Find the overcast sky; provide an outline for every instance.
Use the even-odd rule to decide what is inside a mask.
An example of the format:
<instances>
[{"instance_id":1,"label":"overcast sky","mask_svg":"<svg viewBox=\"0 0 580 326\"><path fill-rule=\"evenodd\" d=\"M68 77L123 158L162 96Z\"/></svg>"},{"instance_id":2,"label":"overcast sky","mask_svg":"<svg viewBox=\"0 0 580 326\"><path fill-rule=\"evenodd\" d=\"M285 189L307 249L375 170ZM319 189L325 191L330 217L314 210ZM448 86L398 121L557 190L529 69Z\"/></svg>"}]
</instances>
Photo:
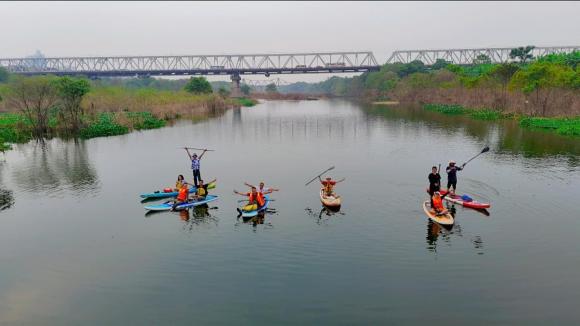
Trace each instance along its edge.
<instances>
[{"instance_id":1,"label":"overcast sky","mask_svg":"<svg viewBox=\"0 0 580 326\"><path fill-rule=\"evenodd\" d=\"M205 54L232 54L307 51L371 50L382 64L391 52L400 49L484 47L508 47L531 44L539 46L580 44L580 2L326 2L220 2L216 3L158 2L40 2L36 3L0 2L0 57L17 57L30 55L38 49L48 56L138 55Z\"/></svg>"}]
</instances>

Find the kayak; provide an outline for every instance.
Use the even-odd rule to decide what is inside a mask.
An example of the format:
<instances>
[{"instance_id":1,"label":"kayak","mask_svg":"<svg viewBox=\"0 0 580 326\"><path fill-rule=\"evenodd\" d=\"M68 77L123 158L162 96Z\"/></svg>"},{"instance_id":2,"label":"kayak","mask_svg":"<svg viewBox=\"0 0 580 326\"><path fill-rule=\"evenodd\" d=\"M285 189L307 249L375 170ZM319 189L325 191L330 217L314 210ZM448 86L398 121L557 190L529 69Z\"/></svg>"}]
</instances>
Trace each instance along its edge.
<instances>
[{"instance_id":1,"label":"kayak","mask_svg":"<svg viewBox=\"0 0 580 326\"><path fill-rule=\"evenodd\" d=\"M145 193L140 195L141 198L149 199L150 198L166 198L177 197L178 193L179 192L173 191L169 192L159 191L154 191L156 192L149 193ZM217 186L215 182L212 183L208 184L208 189L213 189ZM194 193L197 189L197 187L190 187L189 192L190 193Z\"/></svg>"},{"instance_id":2,"label":"kayak","mask_svg":"<svg viewBox=\"0 0 580 326\"><path fill-rule=\"evenodd\" d=\"M320 189L320 199L323 205L327 207L336 209L340 207L341 205L341 197L339 196L334 195L330 196L325 196L324 193L324 189Z\"/></svg>"},{"instance_id":3,"label":"kayak","mask_svg":"<svg viewBox=\"0 0 580 326\"><path fill-rule=\"evenodd\" d=\"M269 195L264 195L265 202L264 206L261 207L255 210L249 211L244 211L240 208L238 208L238 212L241 212L241 216L245 218L249 217L253 217L258 215L261 212L266 210L269 204L270 200Z\"/></svg>"},{"instance_id":4,"label":"kayak","mask_svg":"<svg viewBox=\"0 0 580 326\"><path fill-rule=\"evenodd\" d=\"M491 205L488 203L483 203L473 200L470 196L466 195L465 195L450 194L442 198L444 199L444 200L461 205L465 207L476 209L483 209L490 208ZM445 190L440 190L441 195L444 195L448 192Z\"/></svg>"},{"instance_id":5,"label":"kayak","mask_svg":"<svg viewBox=\"0 0 580 326\"><path fill-rule=\"evenodd\" d=\"M207 195L204 200L194 200L184 203L177 205L176 210L182 210L201 205L217 200L219 196L213 195ZM144 209L151 211L164 211L171 210L174 202L167 202L162 204L145 206Z\"/></svg>"},{"instance_id":6,"label":"kayak","mask_svg":"<svg viewBox=\"0 0 580 326\"><path fill-rule=\"evenodd\" d=\"M453 216L449 213L448 213L444 215L437 215L430 207L430 201L425 201L423 204L423 208L425 212L429 219L441 225L448 226L450 226L454 224L454 220Z\"/></svg>"}]
</instances>

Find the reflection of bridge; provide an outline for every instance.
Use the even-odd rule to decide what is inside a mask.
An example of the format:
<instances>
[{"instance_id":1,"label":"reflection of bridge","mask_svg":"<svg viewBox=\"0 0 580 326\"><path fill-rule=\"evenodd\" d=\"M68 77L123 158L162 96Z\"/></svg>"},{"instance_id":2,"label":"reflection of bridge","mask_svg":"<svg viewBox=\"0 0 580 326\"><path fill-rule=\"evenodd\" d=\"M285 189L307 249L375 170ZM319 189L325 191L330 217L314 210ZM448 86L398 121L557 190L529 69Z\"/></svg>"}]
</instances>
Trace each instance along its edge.
<instances>
[{"instance_id":1,"label":"reflection of bridge","mask_svg":"<svg viewBox=\"0 0 580 326\"><path fill-rule=\"evenodd\" d=\"M154 56L87 57L22 58L0 59L0 65L6 68L13 73L27 75L41 75L45 74L64 75L83 75L91 77L108 76L167 76L190 75L230 75L233 83L232 92L239 95L239 87L240 75L257 74L268 76L272 74L335 73L376 71L380 68L372 52L366 52L334 52L312 53L266 54L231 55Z\"/></svg>"},{"instance_id":2,"label":"reflection of bridge","mask_svg":"<svg viewBox=\"0 0 580 326\"><path fill-rule=\"evenodd\" d=\"M452 49L430 50L411 50L397 51L393 52L386 63L409 63L416 60L420 60L426 65L433 65L439 58L457 64L472 64L478 56L483 55L494 63L504 63L510 60L509 54L513 48L477 48L475 49ZM580 51L580 46L560 46L558 47L535 47L530 53L535 57L555 53L569 53L575 51Z\"/></svg>"}]
</instances>

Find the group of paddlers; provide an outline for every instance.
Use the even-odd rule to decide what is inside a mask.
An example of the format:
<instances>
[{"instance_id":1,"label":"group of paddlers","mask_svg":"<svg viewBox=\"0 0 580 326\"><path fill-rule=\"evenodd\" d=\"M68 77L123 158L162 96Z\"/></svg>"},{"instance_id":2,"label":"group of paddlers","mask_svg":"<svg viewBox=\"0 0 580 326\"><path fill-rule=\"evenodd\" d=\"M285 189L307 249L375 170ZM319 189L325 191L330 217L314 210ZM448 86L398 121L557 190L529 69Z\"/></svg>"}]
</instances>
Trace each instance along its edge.
<instances>
[{"instance_id":1,"label":"group of paddlers","mask_svg":"<svg viewBox=\"0 0 580 326\"><path fill-rule=\"evenodd\" d=\"M456 166L456 161L450 161L448 166L446 167L447 177L447 191L443 194L441 194L441 177L439 173L439 168L435 166L432 167L432 172L428 175L429 185L429 191L431 207L437 214L446 214L447 210L443 204L443 198L448 195L456 193L457 181L457 172L462 170L465 165L464 163L462 166Z\"/></svg>"}]
</instances>

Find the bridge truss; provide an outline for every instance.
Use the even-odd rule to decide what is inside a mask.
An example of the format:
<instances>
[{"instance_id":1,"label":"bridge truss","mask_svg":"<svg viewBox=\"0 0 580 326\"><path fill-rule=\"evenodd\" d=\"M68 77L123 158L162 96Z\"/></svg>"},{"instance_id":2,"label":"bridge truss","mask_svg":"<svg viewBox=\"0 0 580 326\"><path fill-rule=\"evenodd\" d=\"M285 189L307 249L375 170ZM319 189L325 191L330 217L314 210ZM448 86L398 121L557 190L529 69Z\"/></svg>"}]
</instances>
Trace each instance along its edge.
<instances>
[{"instance_id":1,"label":"bridge truss","mask_svg":"<svg viewBox=\"0 0 580 326\"><path fill-rule=\"evenodd\" d=\"M439 58L457 64L472 64L475 59L480 55L484 55L488 57L492 63L503 63L511 61L509 54L513 48L477 48L475 49L452 49L430 50L412 50L394 51L387 61L387 63L409 63L416 60L420 60L427 65L433 65ZM580 51L580 46L562 46L558 47L535 47L531 52L534 57L542 56L554 53L569 53L575 51Z\"/></svg>"},{"instance_id":2,"label":"bridge truss","mask_svg":"<svg viewBox=\"0 0 580 326\"><path fill-rule=\"evenodd\" d=\"M372 52L335 52L313 53L261 54L231 55L199 55L177 56L128 56L106 57L63 57L41 58L16 58L0 59L0 65L13 73L27 75L40 75L44 74L65 75L84 75L93 77L106 76L145 76L190 75L231 75L260 74L268 76L272 74L325 73L358 72L375 71L380 68Z\"/></svg>"}]
</instances>

